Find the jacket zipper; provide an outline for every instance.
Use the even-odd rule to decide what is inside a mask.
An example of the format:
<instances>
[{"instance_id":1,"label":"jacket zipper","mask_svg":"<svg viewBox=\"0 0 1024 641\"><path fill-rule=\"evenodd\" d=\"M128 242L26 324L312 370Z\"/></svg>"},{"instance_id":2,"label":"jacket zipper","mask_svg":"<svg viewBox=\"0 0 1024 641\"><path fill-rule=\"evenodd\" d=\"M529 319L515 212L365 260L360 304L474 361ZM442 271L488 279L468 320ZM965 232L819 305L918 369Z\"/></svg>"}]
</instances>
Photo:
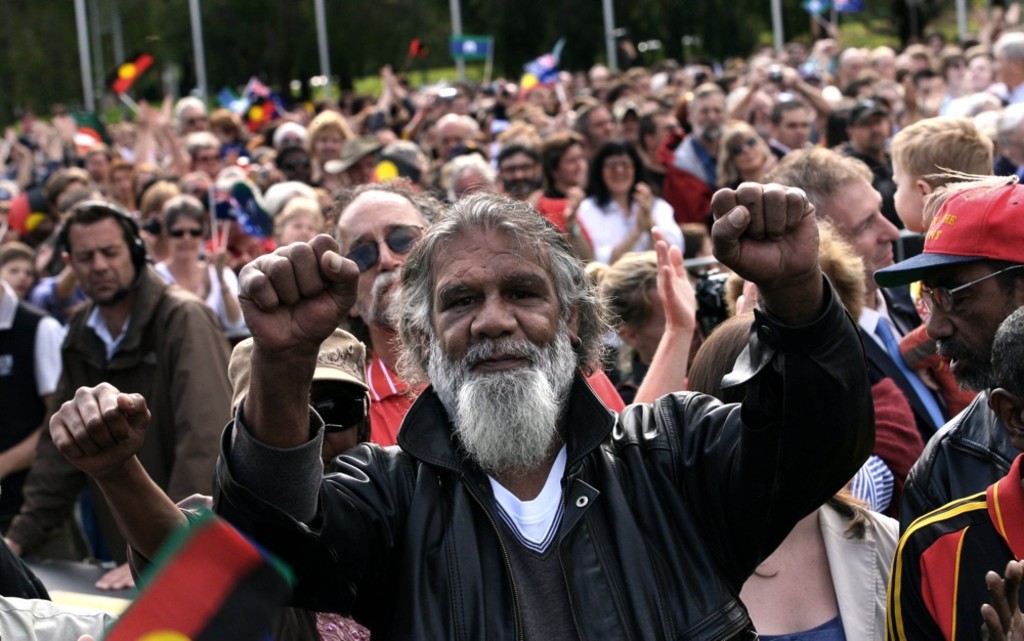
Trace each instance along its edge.
<instances>
[{"instance_id":1,"label":"jacket zipper","mask_svg":"<svg viewBox=\"0 0 1024 641\"><path fill-rule=\"evenodd\" d=\"M494 530L499 542L512 590L514 606L516 631L516 637L517 641L523 641L519 599L518 592L513 574L510 558L505 543L498 526L491 514L473 488L471 482L466 482L466 486L470 494L480 507Z\"/></svg>"}]
</instances>

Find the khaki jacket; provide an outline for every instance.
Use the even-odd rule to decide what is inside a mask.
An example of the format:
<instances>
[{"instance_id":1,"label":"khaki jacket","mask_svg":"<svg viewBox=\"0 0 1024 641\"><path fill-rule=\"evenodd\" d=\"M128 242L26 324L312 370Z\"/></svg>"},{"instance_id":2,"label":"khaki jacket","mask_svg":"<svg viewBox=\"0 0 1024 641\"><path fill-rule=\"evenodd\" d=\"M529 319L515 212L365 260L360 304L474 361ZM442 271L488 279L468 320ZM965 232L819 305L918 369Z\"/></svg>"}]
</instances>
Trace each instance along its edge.
<instances>
[{"instance_id":1,"label":"khaki jacket","mask_svg":"<svg viewBox=\"0 0 1024 641\"><path fill-rule=\"evenodd\" d=\"M168 284L149 266L141 277L126 336L109 364L102 340L85 324L94 306L90 304L72 318L62 350L63 372L52 409L72 398L79 387L108 382L123 392L139 393L145 398L153 418L138 456L149 475L175 502L194 493L210 494L221 429L230 418L230 384L226 373L230 348L212 311L202 301L179 287ZM52 442L47 429L42 432L32 469L24 487L25 504L6 535L28 551L42 542L67 518L88 478L64 459ZM124 562L127 548L101 493L93 484L93 497L99 521L115 561Z\"/></svg>"}]
</instances>

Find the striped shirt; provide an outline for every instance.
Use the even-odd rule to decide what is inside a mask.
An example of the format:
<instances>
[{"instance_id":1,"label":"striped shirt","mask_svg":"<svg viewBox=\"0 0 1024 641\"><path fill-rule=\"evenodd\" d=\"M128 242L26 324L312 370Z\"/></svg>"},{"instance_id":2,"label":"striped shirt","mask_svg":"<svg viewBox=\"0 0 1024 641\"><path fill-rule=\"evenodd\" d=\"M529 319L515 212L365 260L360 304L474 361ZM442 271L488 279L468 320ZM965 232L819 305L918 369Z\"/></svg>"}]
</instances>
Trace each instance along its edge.
<instances>
[{"instance_id":1,"label":"striped shirt","mask_svg":"<svg viewBox=\"0 0 1024 641\"><path fill-rule=\"evenodd\" d=\"M980 612L981 605L990 601L984 575L991 569L1003 575L1008 560L1024 558L1024 491L1021 486L1021 466L1022 456L1018 456L1008 474L983 492L950 503L915 520L903 535L898 546L888 590L887 639L891 641L954 640L978 640L983 622Z\"/></svg>"}]
</instances>

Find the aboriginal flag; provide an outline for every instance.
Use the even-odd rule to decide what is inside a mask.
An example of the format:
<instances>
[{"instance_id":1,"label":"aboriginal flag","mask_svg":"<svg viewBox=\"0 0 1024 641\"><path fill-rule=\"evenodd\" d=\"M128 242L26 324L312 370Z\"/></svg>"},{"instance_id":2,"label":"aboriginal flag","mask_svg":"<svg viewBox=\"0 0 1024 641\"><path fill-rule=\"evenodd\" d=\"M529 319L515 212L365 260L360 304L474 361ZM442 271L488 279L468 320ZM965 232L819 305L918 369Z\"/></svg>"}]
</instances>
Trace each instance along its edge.
<instances>
[{"instance_id":1,"label":"aboriginal flag","mask_svg":"<svg viewBox=\"0 0 1024 641\"><path fill-rule=\"evenodd\" d=\"M144 71L148 69L154 62L153 56L147 53L142 53L118 66L111 81L111 88L114 93L119 95L127 92Z\"/></svg>"},{"instance_id":2,"label":"aboriginal flag","mask_svg":"<svg viewBox=\"0 0 1024 641\"><path fill-rule=\"evenodd\" d=\"M144 588L141 594L104 637L104 641L138 641L142 639L185 641L252 641L266 638L277 609L289 599L294 578L287 567L256 546L224 521L209 512L205 512L187 528L179 532L162 549L155 564L144 578Z\"/></svg>"}]
</instances>

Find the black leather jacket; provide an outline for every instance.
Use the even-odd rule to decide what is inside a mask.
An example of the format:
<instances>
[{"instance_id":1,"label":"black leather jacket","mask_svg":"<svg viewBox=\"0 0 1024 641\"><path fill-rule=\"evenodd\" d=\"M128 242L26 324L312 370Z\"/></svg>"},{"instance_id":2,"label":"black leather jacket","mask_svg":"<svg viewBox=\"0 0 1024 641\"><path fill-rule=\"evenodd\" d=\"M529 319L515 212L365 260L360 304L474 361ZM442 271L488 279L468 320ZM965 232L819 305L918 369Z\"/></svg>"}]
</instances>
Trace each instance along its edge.
<instances>
[{"instance_id":1,"label":"black leather jacket","mask_svg":"<svg viewBox=\"0 0 1024 641\"><path fill-rule=\"evenodd\" d=\"M797 522L845 484L871 452L873 434L871 401L858 333L833 295L821 319L798 330L758 317L747 354L737 364L740 378L751 376L744 405L723 405L711 397L690 393L671 394L650 405L629 406L620 417L605 408L579 375L575 380L567 412L567 467L562 483L566 507L555 543L580 639L673 639L718 640L753 638L752 626L738 596L742 583ZM325 477L319 489L318 515L307 525L295 521L234 480L231 450L233 425L226 430L216 481L216 510L290 564L297 574L296 605L351 614L372 630L374 640L401 639L522 639L518 594L531 588L514 581L497 515L497 507L486 475L462 457L441 403L429 388L410 409L399 435L399 448L363 445L334 460L337 473Z\"/></svg>"},{"instance_id":2,"label":"black leather jacket","mask_svg":"<svg viewBox=\"0 0 1024 641\"><path fill-rule=\"evenodd\" d=\"M981 392L970 405L948 423L928 441L921 456L910 470L904 487L900 512L901 532L917 518L950 502L983 491L1008 473L1013 461L1019 453L1007 436L1005 427L988 405L989 392Z\"/></svg>"}]
</instances>

